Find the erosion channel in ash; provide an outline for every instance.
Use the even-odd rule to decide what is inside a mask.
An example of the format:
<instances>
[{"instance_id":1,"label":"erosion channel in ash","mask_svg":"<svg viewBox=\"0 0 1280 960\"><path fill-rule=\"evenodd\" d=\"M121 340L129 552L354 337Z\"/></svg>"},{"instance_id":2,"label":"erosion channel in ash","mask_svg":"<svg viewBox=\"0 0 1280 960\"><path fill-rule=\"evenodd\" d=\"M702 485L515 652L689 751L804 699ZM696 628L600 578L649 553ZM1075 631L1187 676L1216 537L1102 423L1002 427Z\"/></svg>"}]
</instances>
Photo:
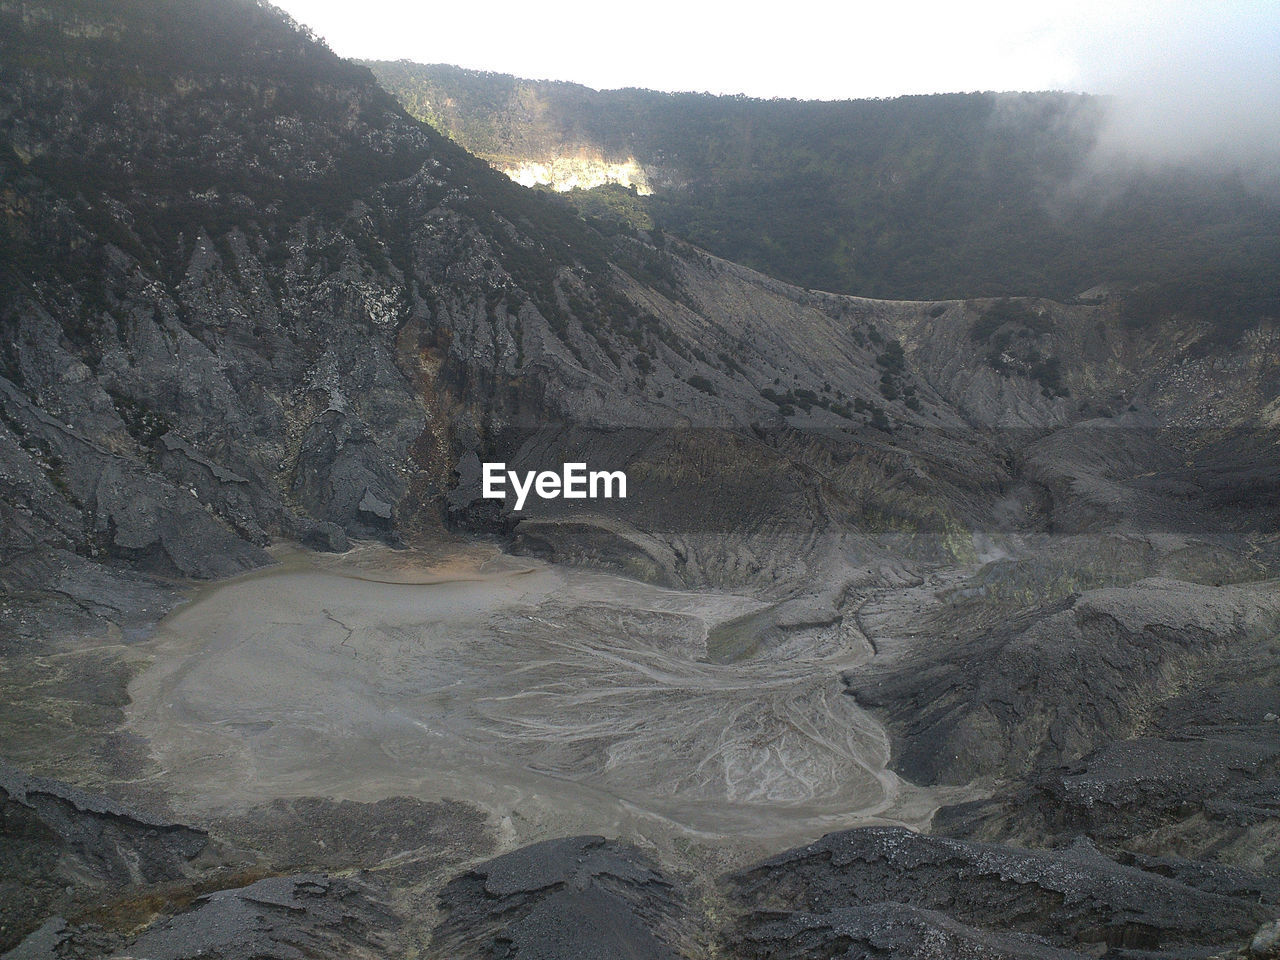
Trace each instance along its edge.
<instances>
[{"instance_id":1,"label":"erosion channel in ash","mask_svg":"<svg viewBox=\"0 0 1280 960\"><path fill-rule=\"evenodd\" d=\"M779 848L854 823L923 823L936 803L886 769L890 748L883 728L842 691L839 672L870 655L862 637L827 636L804 649L729 658L715 647L724 625L765 606L745 596L664 589L615 576L510 557L488 548L462 548L444 559L367 546L340 559L293 552L274 568L207 587L165 621L143 651L150 663L131 684L130 726L149 741L161 786L179 809L194 816L232 813L270 799L318 795L365 801L400 795L467 800L484 808L508 845L577 831L671 840L680 835Z\"/></svg>"}]
</instances>

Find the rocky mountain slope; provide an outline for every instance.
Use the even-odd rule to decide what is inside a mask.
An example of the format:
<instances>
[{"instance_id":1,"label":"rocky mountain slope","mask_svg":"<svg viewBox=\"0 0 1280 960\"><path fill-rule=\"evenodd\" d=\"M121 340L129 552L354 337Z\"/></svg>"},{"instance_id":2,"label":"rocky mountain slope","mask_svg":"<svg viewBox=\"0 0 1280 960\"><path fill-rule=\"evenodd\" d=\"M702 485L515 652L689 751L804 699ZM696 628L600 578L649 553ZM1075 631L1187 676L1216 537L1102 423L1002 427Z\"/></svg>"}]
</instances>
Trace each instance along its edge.
<instances>
[{"instance_id":1,"label":"rocky mountain slope","mask_svg":"<svg viewBox=\"0 0 1280 960\"><path fill-rule=\"evenodd\" d=\"M1170 342L1111 323L1109 308L990 302L896 303L810 294L661 238L600 235L565 209L508 183L398 109L364 71L336 59L262 8L217 4L196 13L169 4L111 7L9 4L6 75L4 424L8 553L48 548L132 560L158 571L207 577L263 561L257 549L273 534L330 544L347 535L405 536L470 503L454 491L454 468L466 452L518 451L531 435L572 445L575 431L629 427L641 432L613 458L635 463L638 482L670 487L656 460L670 461L681 429L713 428L751 439L716 439L738 470L792 473L794 497L770 475L764 511L792 517L805 487L862 529L877 514L926 532L991 524L990 484L1014 487L1008 457L1034 448L1039 487L1052 489L1065 465L1044 432L1104 417L1135 432L1189 426L1189 394L1206 393L1219 428L1263 431L1275 381L1269 326L1235 349L1203 357L1206 329L1183 322ZM663 433L663 450L644 452L646 430ZM633 495L624 510L641 511L656 498ZM1212 393L1231 380L1230 401L1213 405ZM678 522L665 506L644 524ZM814 472L828 457L845 468ZM1090 499L1080 482L1067 497Z\"/></svg>"},{"instance_id":2,"label":"rocky mountain slope","mask_svg":"<svg viewBox=\"0 0 1280 960\"><path fill-rule=\"evenodd\" d=\"M243 0L0 0L0 647L5 757L28 768L155 805L144 783L128 781L148 747L120 726L135 661L126 647L180 601L185 584L269 564L275 539L338 552L356 538L417 545L485 536L521 552L699 591L732 587L760 604L707 637L708 660L720 663L856 641L873 655L843 679L850 696L885 719L898 772L921 783L978 784L986 798L942 811L935 824L959 839L859 831L728 876L658 863L619 842L574 838L485 865L497 835L461 805L392 798L357 805L318 797L197 828L10 770L1 783L7 888L28 890L2 922L0 947L28 955L269 956L333 950L364 956L421 950L538 956L603 915L624 917L592 954L846 956L984 955L1192 956L1238 948L1275 909L1275 682L1279 354L1274 317L1224 340L1211 323L1171 313L1135 329L1112 302L1067 305L1047 300L889 301L815 292L781 282L659 233L589 225L556 199L519 187L403 111L365 69L340 60L268 6ZM518 515L478 495L480 460L528 469L575 459L629 474L626 501L539 502Z\"/></svg>"}]
</instances>

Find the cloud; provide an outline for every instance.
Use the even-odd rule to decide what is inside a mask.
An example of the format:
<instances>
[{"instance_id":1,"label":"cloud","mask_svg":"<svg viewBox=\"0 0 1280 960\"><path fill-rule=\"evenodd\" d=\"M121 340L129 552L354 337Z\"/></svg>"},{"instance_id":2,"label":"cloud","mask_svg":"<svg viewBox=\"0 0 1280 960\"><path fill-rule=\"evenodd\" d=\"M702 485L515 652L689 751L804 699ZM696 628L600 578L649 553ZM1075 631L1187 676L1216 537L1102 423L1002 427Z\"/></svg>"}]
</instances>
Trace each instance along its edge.
<instances>
[{"instance_id":1,"label":"cloud","mask_svg":"<svg viewBox=\"0 0 1280 960\"><path fill-rule=\"evenodd\" d=\"M1280 176L1280 6L1271 0L1207 2L1164 2L1155 7L1132 8L1139 15L1099 25L1099 32L1082 43L1081 87L1111 96L1107 119L1099 139L1097 157L1105 161L1150 164L1207 166L1218 170L1235 168L1274 177Z\"/></svg>"}]
</instances>

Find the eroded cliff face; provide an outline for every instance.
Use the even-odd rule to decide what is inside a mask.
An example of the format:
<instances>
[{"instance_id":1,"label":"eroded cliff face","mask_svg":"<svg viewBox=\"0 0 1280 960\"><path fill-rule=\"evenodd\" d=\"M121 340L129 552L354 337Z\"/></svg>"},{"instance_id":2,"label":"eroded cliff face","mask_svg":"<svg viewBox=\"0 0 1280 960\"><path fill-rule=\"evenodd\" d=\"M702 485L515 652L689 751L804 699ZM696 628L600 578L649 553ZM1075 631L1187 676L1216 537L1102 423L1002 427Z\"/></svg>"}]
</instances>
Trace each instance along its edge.
<instances>
[{"instance_id":1,"label":"eroded cliff face","mask_svg":"<svg viewBox=\"0 0 1280 960\"><path fill-rule=\"evenodd\" d=\"M877 397L879 318L830 315L795 291L687 248L594 233L565 208L516 187L399 110L362 69L343 63L254 4L225 2L195 9L164 3L140 20L125 7L96 14L129 28L83 35L88 10L68 0L8 10L3 113L5 249L3 375L6 543L10 557L57 551L188 576L221 576L266 560L261 548L274 536L339 547L347 536L409 537L439 525L467 500L447 502L463 454L518 455L530 434L628 426L652 432L679 426L735 431L752 424L867 429L872 409L853 412L854 399ZM769 384L815 398L783 416ZM803 518L811 493L798 493L776 510ZM652 526L669 522L642 509L631 519ZM900 399L890 407L901 420L919 417ZM887 305L880 312L915 314L919 307ZM701 494L711 498L714 478L703 473ZM797 492L812 485L791 467ZM620 448L620 467L639 454ZM705 577L703 564L680 576Z\"/></svg>"},{"instance_id":2,"label":"eroded cliff face","mask_svg":"<svg viewBox=\"0 0 1280 960\"><path fill-rule=\"evenodd\" d=\"M826 295L785 285L656 234L599 234L553 198L519 188L400 110L364 69L341 61L259 5L229 0L196 8L166 2L147 12L53 1L6 7L2 127L7 144L1 189L6 259L0 375L7 491L5 536L13 554L56 548L185 575L218 576L259 562L271 536L339 547L347 535L407 539L450 522L506 531L515 523L553 556L582 555L557 541L558 507L498 516L455 471L463 457L499 458L526 466L594 444L609 430L612 468L633 467L640 496L610 507L612 535L628 557L651 535L640 565L674 582L750 581L784 592L803 578L786 554L827 557L844 538L906 532L954 557L971 530L1102 523L1105 497L1079 480L1089 428L1045 445L1039 437L1101 420L1139 432L1187 426L1188 396L1203 387L1251 400L1216 404L1216 428L1266 430L1249 414L1275 400L1275 355L1255 348L1266 329L1236 347L1200 350L1194 327L1151 345L1116 324L1110 306L1029 301L1011 310L992 301L898 302ZM733 542L750 524L778 522L793 532L769 549ZM719 492L730 480L752 495L727 501ZM992 492L1016 491L996 517ZM812 540L814 511L830 520ZM1143 522L1172 521L1165 505Z\"/></svg>"},{"instance_id":3,"label":"eroded cliff face","mask_svg":"<svg viewBox=\"0 0 1280 960\"><path fill-rule=\"evenodd\" d=\"M560 381L558 366L599 367L605 354L572 356L555 328L601 317L611 284L598 254L585 266L570 250L592 238L567 212L545 207L400 111L363 70L343 63L254 3L158 4L154 11L52 3L6 5L3 105L4 329L5 540L11 556L57 547L95 558L128 560L161 572L216 577L265 560L260 547L273 535L338 546L346 535L396 537L439 524L458 444L477 445L492 422L542 409L543 381Z\"/></svg>"}]
</instances>

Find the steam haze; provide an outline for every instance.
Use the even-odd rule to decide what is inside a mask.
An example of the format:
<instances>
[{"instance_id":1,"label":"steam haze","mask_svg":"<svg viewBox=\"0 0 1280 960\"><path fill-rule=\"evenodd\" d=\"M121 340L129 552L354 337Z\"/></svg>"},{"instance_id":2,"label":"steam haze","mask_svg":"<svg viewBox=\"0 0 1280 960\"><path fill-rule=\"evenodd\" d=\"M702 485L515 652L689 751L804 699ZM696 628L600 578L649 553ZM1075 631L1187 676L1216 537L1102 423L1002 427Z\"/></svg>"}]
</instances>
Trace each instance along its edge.
<instances>
[{"instance_id":1,"label":"steam haze","mask_svg":"<svg viewBox=\"0 0 1280 960\"><path fill-rule=\"evenodd\" d=\"M1110 36L1096 38L1084 48L1081 58L1081 88L1113 96L1096 155L1103 161L1131 160L1150 165L1187 165L1238 168L1273 181L1280 179L1280 5L1271 2L1162 3L1150 18L1134 18Z\"/></svg>"}]
</instances>

